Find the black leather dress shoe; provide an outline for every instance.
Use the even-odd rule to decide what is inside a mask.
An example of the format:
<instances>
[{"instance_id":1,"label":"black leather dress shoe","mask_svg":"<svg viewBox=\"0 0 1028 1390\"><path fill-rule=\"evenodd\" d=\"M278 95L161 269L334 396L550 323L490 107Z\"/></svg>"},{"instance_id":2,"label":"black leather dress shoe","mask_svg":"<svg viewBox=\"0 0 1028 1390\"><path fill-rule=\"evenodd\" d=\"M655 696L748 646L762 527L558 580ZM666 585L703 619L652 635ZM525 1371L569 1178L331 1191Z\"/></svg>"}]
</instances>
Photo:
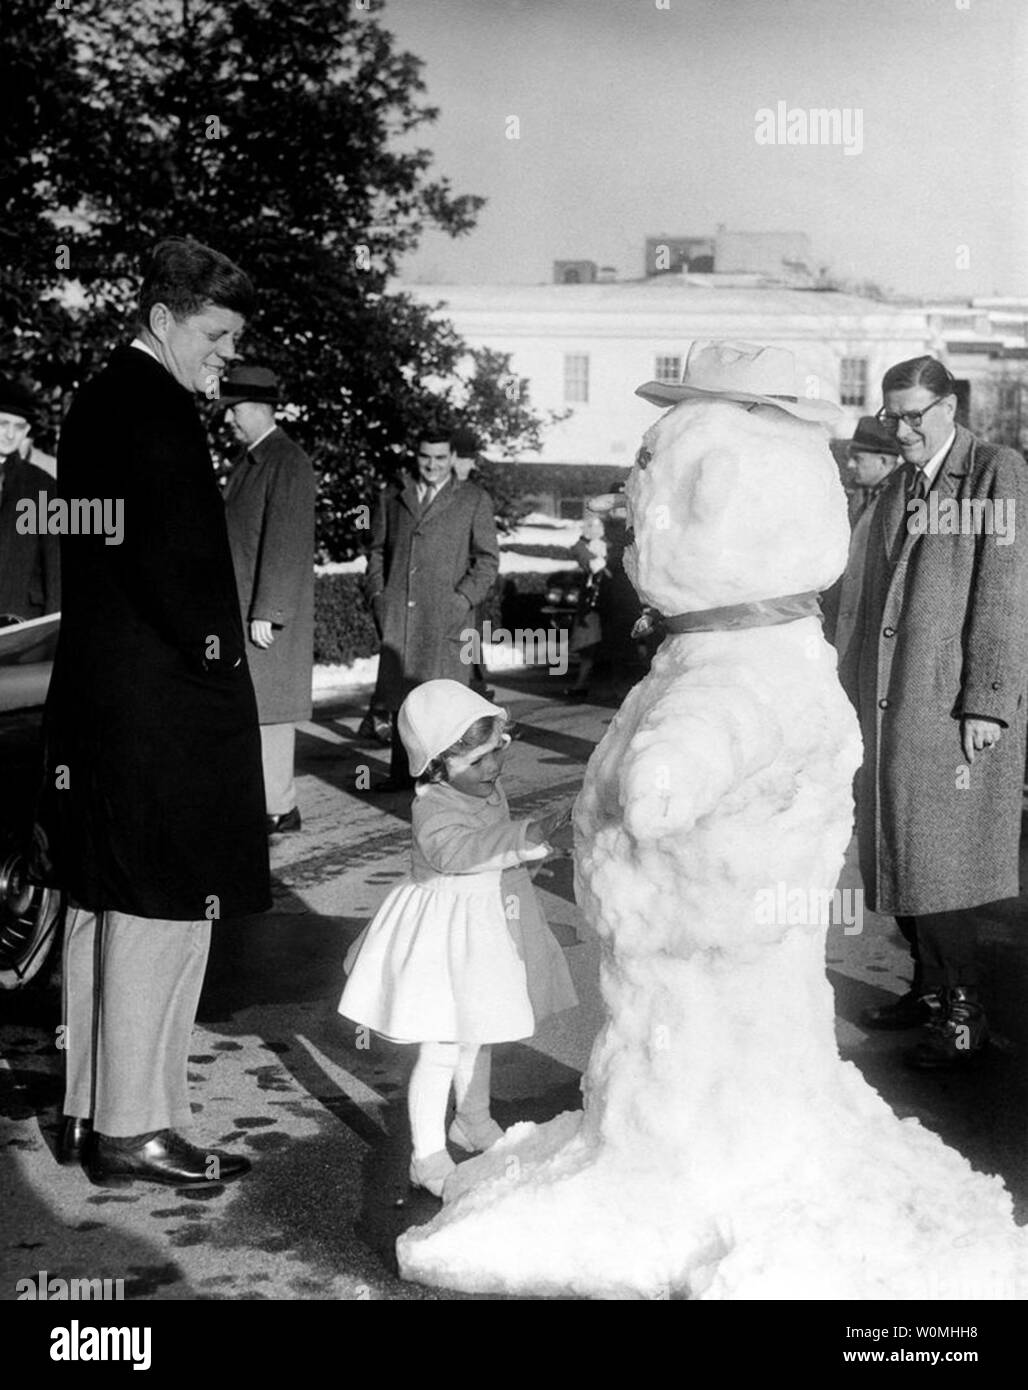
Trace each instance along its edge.
<instances>
[{"instance_id":1,"label":"black leather dress shoe","mask_svg":"<svg viewBox=\"0 0 1028 1390\"><path fill-rule=\"evenodd\" d=\"M292 833L298 832L301 828L301 815L298 807L294 807L290 811L277 815L266 815L266 827L268 835Z\"/></svg>"},{"instance_id":2,"label":"black leather dress shoe","mask_svg":"<svg viewBox=\"0 0 1028 1390\"><path fill-rule=\"evenodd\" d=\"M887 1004L866 1009L859 1015L863 1027L879 1030L903 1030L926 1026L943 1012L943 1000L941 992L935 991L920 993L910 990L899 999Z\"/></svg>"},{"instance_id":3,"label":"black leather dress shoe","mask_svg":"<svg viewBox=\"0 0 1028 1390\"><path fill-rule=\"evenodd\" d=\"M90 1181L99 1186L116 1186L137 1180L184 1188L210 1187L239 1178L250 1170L250 1162L245 1158L216 1151L206 1151L192 1145L172 1130L163 1130L136 1148L125 1148L106 1136L94 1134L83 1155L83 1167Z\"/></svg>"},{"instance_id":4,"label":"black leather dress shoe","mask_svg":"<svg viewBox=\"0 0 1028 1390\"><path fill-rule=\"evenodd\" d=\"M57 1136L55 1154L57 1162L62 1165L69 1165L80 1162L86 1141L93 1131L92 1121L76 1117L62 1116Z\"/></svg>"}]
</instances>

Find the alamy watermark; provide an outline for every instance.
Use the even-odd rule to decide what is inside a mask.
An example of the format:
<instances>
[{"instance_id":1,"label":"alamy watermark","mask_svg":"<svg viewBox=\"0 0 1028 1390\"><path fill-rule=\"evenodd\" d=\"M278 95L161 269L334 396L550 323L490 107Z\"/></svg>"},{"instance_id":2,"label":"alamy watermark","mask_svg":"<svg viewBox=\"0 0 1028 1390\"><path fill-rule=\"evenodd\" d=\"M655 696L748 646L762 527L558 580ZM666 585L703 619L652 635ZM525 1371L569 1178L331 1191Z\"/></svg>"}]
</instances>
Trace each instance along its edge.
<instances>
[{"instance_id":1,"label":"alamy watermark","mask_svg":"<svg viewBox=\"0 0 1028 1390\"><path fill-rule=\"evenodd\" d=\"M38 493L36 500L28 497L19 499L16 504L17 519L15 525L16 533L23 535L104 535L106 545L121 545L124 534L124 499L98 498L50 498L44 489Z\"/></svg>"},{"instance_id":2,"label":"alamy watermark","mask_svg":"<svg viewBox=\"0 0 1028 1390\"><path fill-rule=\"evenodd\" d=\"M551 674L564 675L568 668L568 634L565 629L547 628L507 630L501 627L494 629L489 619L483 621L481 633L475 628L462 628L460 657L461 663L484 665L483 650L503 648L526 665L548 665L551 669Z\"/></svg>"},{"instance_id":3,"label":"alamy watermark","mask_svg":"<svg viewBox=\"0 0 1028 1390\"><path fill-rule=\"evenodd\" d=\"M995 535L998 547L1010 544L1015 540L1015 498L967 498L941 497L932 489L926 498L915 498L907 502L907 530L910 535Z\"/></svg>"},{"instance_id":4,"label":"alamy watermark","mask_svg":"<svg viewBox=\"0 0 1028 1390\"><path fill-rule=\"evenodd\" d=\"M805 145L842 146L846 156L860 155L863 149L863 108L790 108L785 100L779 100L774 108L759 108L755 114L755 142L762 145Z\"/></svg>"},{"instance_id":5,"label":"alamy watermark","mask_svg":"<svg viewBox=\"0 0 1028 1390\"><path fill-rule=\"evenodd\" d=\"M842 925L846 935L860 935L863 929L863 889L826 889L814 887L791 887L782 880L773 886L758 890L754 896L754 919L756 924L785 926L800 925Z\"/></svg>"},{"instance_id":6,"label":"alamy watermark","mask_svg":"<svg viewBox=\"0 0 1028 1390\"><path fill-rule=\"evenodd\" d=\"M28 1300L49 1301L75 1301L79 1300L112 1301L125 1300L124 1279L73 1278L67 1279L49 1275L46 1270L38 1272L35 1278L23 1278L16 1282L16 1301Z\"/></svg>"}]
</instances>

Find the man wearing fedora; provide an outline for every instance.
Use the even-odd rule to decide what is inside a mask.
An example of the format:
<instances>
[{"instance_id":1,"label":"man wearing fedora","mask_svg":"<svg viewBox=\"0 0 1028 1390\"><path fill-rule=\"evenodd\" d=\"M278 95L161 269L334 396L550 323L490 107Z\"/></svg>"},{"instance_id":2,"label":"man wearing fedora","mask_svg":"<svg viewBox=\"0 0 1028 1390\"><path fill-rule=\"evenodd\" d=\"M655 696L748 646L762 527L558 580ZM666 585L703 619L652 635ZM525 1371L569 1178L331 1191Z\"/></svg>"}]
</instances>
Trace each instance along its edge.
<instances>
[{"instance_id":1,"label":"man wearing fedora","mask_svg":"<svg viewBox=\"0 0 1028 1390\"><path fill-rule=\"evenodd\" d=\"M487 596L498 570L499 555L492 498L475 483L455 478L450 432L428 430L419 439L414 478L384 490L376 507L368 556L366 593L381 640L378 677L371 708L389 710L392 722L391 777L375 791L401 791L413 786L406 755L397 727L397 711L410 690L428 679L449 678L468 686L472 671L461 655L466 643L464 631L475 626L475 609Z\"/></svg>"},{"instance_id":2,"label":"man wearing fedora","mask_svg":"<svg viewBox=\"0 0 1028 1390\"><path fill-rule=\"evenodd\" d=\"M869 529L875 505L887 479L901 461L899 447L894 434L884 429L874 416L864 416L859 421L848 449L847 467L851 478L860 492L856 511L851 513L852 529L847 566L843 575L821 598L825 613L825 635L834 643L841 663L854 633L854 626L862 587Z\"/></svg>"},{"instance_id":3,"label":"man wearing fedora","mask_svg":"<svg viewBox=\"0 0 1028 1390\"><path fill-rule=\"evenodd\" d=\"M956 383L941 362L925 356L898 363L885 373L879 423L896 438L905 465L888 477L870 522L864 582L854 632L840 674L861 719L865 758L858 783L857 826L864 889L871 909L894 916L911 950L914 970L911 988L901 999L864 1013L870 1028L925 1030L905 1059L920 1069L963 1067L983 1054L989 1033L979 991L978 924L983 904L1017 895L1028 663L1028 470L1015 450L986 444L956 422ZM924 524L932 512L933 506L959 515L959 526Z\"/></svg>"},{"instance_id":4,"label":"man wearing fedora","mask_svg":"<svg viewBox=\"0 0 1028 1390\"><path fill-rule=\"evenodd\" d=\"M29 498L35 509L40 492L54 493L53 478L28 460L31 433L36 416L36 404L31 393L20 383L4 376L0 381L0 625L15 619L26 621L60 610L59 539L45 530L30 535L17 531L18 503ZM35 648L25 659L40 659Z\"/></svg>"},{"instance_id":5,"label":"man wearing fedora","mask_svg":"<svg viewBox=\"0 0 1028 1390\"><path fill-rule=\"evenodd\" d=\"M246 447L225 486L224 501L244 629L248 638L247 655L257 697L266 801L266 823L269 834L291 833L301 829L301 814L297 804L294 773L296 723L311 717L314 615L315 474L307 455L276 422L274 406L281 400L278 379L272 371L260 366L239 364L230 369L221 386L220 399L235 434Z\"/></svg>"},{"instance_id":6,"label":"man wearing fedora","mask_svg":"<svg viewBox=\"0 0 1028 1390\"><path fill-rule=\"evenodd\" d=\"M166 238L154 250L141 288L136 339L116 349L106 367L78 390L65 420L57 459L60 496L118 500L124 507L124 539L110 547L100 535L62 536L63 617L45 714L46 774L39 814L69 906L64 952L66 1088L57 1152L61 1163L82 1162L88 1177L101 1186L140 1181L201 1188L241 1176L250 1166L246 1159L189 1143L177 1130L192 1122L186 1062L215 919L259 913L271 906L256 702L247 665L224 511L195 398L214 397L255 297L248 277L226 256L191 239Z\"/></svg>"}]
</instances>

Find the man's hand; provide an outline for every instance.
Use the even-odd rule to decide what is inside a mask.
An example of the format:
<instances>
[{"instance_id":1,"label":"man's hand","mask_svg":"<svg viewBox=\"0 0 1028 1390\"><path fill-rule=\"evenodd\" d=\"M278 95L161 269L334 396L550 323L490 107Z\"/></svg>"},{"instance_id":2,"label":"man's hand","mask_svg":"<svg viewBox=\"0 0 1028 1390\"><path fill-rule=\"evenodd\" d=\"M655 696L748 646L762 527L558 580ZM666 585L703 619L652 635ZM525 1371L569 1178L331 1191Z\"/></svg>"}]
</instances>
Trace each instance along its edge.
<instances>
[{"instance_id":1,"label":"man's hand","mask_svg":"<svg viewBox=\"0 0 1028 1390\"><path fill-rule=\"evenodd\" d=\"M972 717L961 720L961 741L964 755L969 765L973 764L976 751L986 751L998 742L1002 733L1002 725L995 720Z\"/></svg>"},{"instance_id":2,"label":"man's hand","mask_svg":"<svg viewBox=\"0 0 1028 1390\"><path fill-rule=\"evenodd\" d=\"M273 626L270 621L256 620L251 620L249 627L251 641L259 648L266 649L270 647L274 640Z\"/></svg>"}]
</instances>

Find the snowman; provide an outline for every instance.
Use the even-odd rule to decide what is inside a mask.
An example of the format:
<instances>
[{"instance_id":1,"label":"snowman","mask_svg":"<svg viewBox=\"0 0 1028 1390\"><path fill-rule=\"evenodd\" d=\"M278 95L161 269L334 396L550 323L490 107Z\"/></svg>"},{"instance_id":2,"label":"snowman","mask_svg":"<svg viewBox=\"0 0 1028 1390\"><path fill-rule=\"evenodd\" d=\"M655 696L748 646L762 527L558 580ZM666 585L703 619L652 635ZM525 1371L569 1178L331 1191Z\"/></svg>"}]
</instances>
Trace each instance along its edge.
<instances>
[{"instance_id":1,"label":"snowman","mask_svg":"<svg viewBox=\"0 0 1028 1390\"><path fill-rule=\"evenodd\" d=\"M625 490L633 540L625 567L642 601L664 615L665 637L647 677L628 696L589 762L576 811L576 896L602 944L600 980L606 1015L583 1080L584 1108L542 1125L515 1124L489 1152L458 1167L437 1218L400 1236L397 1249L402 1276L444 1288L537 1296L734 1299L1023 1298L1028 1292L1028 1242L1013 1224L1011 1199L998 1178L983 1176L914 1119L900 1120L836 1049L832 995L824 964L830 905L852 829L851 781L862 756L856 718L837 681L835 655L822 636L816 598L845 568L849 533L845 501L824 431L838 407L797 393L793 359L785 350L722 342L693 344L681 384L647 383L637 394L670 408L648 431Z\"/></svg>"}]
</instances>

